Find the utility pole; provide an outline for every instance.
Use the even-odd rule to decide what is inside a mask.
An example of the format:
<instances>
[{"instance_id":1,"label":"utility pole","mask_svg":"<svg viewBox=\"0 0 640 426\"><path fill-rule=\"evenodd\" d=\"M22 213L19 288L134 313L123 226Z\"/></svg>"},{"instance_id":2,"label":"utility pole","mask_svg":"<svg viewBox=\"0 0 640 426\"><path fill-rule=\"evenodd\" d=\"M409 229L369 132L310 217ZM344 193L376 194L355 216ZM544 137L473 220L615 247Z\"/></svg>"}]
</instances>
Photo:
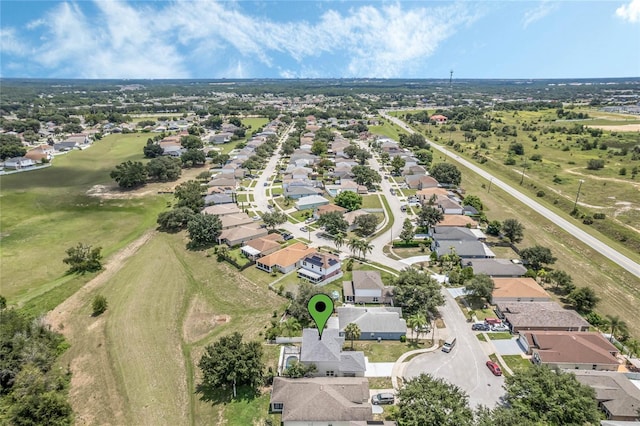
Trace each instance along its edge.
<instances>
[{"instance_id":1,"label":"utility pole","mask_svg":"<svg viewBox=\"0 0 640 426\"><path fill-rule=\"evenodd\" d=\"M579 185L575 201L573 209L573 212L575 212L577 208L577 204L579 197L582 184L586 181L582 179L579 180Z\"/></svg>"},{"instance_id":2,"label":"utility pole","mask_svg":"<svg viewBox=\"0 0 640 426\"><path fill-rule=\"evenodd\" d=\"M521 186L523 183L524 178L526 169L526 158L523 166L523 168L520 184Z\"/></svg>"},{"instance_id":3,"label":"utility pole","mask_svg":"<svg viewBox=\"0 0 640 426\"><path fill-rule=\"evenodd\" d=\"M490 193L491 188L492 184L493 176L490 180L490 183L488 189L488 193Z\"/></svg>"}]
</instances>

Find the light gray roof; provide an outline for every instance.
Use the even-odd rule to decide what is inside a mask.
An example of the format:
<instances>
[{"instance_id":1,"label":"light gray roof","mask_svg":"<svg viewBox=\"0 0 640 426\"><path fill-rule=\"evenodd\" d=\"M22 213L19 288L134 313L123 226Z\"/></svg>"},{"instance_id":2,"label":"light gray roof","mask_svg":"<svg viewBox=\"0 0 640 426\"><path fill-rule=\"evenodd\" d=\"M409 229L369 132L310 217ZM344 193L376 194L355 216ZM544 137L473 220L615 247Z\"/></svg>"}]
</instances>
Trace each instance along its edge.
<instances>
[{"instance_id":1,"label":"light gray roof","mask_svg":"<svg viewBox=\"0 0 640 426\"><path fill-rule=\"evenodd\" d=\"M508 259L471 259L466 262L466 266L471 266L473 270L474 274L484 274L496 277L514 277L523 276L528 270L521 264L517 264Z\"/></svg>"},{"instance_id":2,"label":"light gray roof","mask_svg":"<svg viewBox=\"0 0 640 426\"><path fill-rule=\"evenodd\" d=\"M344 337L339 336L339 329L333 329L325 328L322 335L322 339L318 338L318 329L303 329L303 336L300 360L305 363L332 362L339 362L339 371L344 372L364 372L366 369L366 365L363 352L359 351L351 351L343 352L342 349L345 341Z\"/></svg>"},{"instance_id":3,"label":"light gray roof","mask_svg":"<svg viewBox=\"0 0 640 426\"><path fill-rule=\"evenodd\" d=\"M599 371L581 370L571 371L576 375L576 379L580 382L590 386L595 390L597 399L612 416L631 417L637 416L640 408L640 390L628 379L624 373Z\"/></svg>"},{"instance_id":4,"label":"light gray roof","mask_svg":"<svg viewBox=\"0 0 640 426\"><path fill-rule=\"evenodd\" d=\"M340 307L336 309L338 313L340 331L343 332L347 325L351 323L357 324L360 329L362 334L375 333L406 333L407 328L406 322L402 317L402 312L401 308L387 307Z\"/></svg>"},{"instance_id":5,"label":"light gray roof","mask_svg":"<svg viewBox=\"0 0 640 426\"><path fill-rule=\"evenodd\" d=\"M321 196L317 195L309 195L311 196L306 196L299 199L296 203L296 204L300 205L313 204L325 202L323 203L329 203L329 201L325 198Z\"/></svg>"},{"instance_id":6,"label":"light gray roof","mask_svg":"<svg viewBox=\"0 0 640 426\"><path fill-rule=\"evenodd\" d=\"M454 249L456 254L461 257L479 257L483 256L490 257L494 257L495 255L485 244L476 240L475 241L465 240L441 240L443 241L437 241L436 253L437 251L438 256L446 255L450 253L452 248Z\"/></svg>"},{"instance_id":7,"label":"light gray roof","mask_svg":"<svg viewBox=\"0 0 640 426\"><path fill-rule=\"evenodd\" d=\"M363 270L357 270L352 272L353 287L356 289L381 289L385 286L382 281L381 276L379 271Z\"/></svg>"},{"instance_id":8,"label":"light gray roof","mask_svg":"<svg viewBox=\"0 0 640 426\"><path fill-rule=\"evenodd\" d=\"M285 193L288 195L310 194L319 194L321 191L315 188L310 187L306 186L291 186L291 185L286 188Z\"/></svg>"},{"instance_id":9,"label":"light gray roof","mask_svg":"<svg viewBox=\"0 0 640 426\"><path fill-rule=\"evenodd\" d=\"M477 236L468 228L464 227L445 227L435 226L433 233L433 238L438 241L451 240L465 240L474 241L478 240Z\"/></svg>"},{"instance_id":10,"label":"light gray roof","mask_svg":"<svg viewBox=\"0 0 640 426\"><path fill-rule=\"evenodd\" d=\"M283 403L282 422L289 422L295 421L302 422L317 422L360 421L372 420L372 412L369 400L369 393L368 380L364 378L350 378L342 377L291 379L280 377L275 377L271 397L271 404L278 403Z\"/></svg>"},{"instance_id":11,"label":"light gray roof","mask_svg":"<svg viewBox=\"0 0 640 426\"><path fill-rule=\"evenodd\" d=\"M589 323L574 311L565 309L555 302L509 302L505 303L497 303L498 308L504 315L512 326L516 328L540 328L549 327L576 328L589 327Z\"/></svg>"}]
</instances>

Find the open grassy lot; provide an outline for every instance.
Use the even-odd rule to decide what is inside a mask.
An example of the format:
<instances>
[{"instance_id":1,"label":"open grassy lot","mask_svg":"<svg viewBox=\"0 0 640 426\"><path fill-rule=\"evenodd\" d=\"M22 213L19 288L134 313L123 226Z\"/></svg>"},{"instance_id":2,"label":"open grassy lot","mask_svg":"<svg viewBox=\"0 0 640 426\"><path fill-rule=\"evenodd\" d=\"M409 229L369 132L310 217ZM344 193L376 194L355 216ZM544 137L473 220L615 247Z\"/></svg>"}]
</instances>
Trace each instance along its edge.
<instances>
[{"instance_id":1,"label":"open grassy lot","mask_svg":"<svg viewBox=\"0 0 640 426\"><path fill-rule=\"evenodd\" d=\"M378 195L366 195L364 196L363 197L363 201L362 208L365 209L379 209L383 208L379 198Z\"/></svg>"},{"instance_id":2,"label":"open grassy lot","mask_svg":"<svg viewBox=\"0 0 640 426\"><path fill-rule=\"evenodd\" d=\"M86 193L97 185L103 185L111 190L115 183L109 176L110 171L119 163L128 160L141 160L142 148L146 141L145 135L131 134L109 136L95 143L91 148L56 157L52 167L36 171L14 174L0 178L2 209L0 220L2 235L0 258L2 273L2 291L11 303L22 304L31 301L35 311L45 311L55 306L76 290L88 277L82 278L63 276L66 266L62 262L66 249L80 242L103 247L102 254L107 257L133 240L154 225L157 215L166 205L168 198L151 193L132 198L112 197L91 197Z\"/></svg>"},{"instance_id":3,"label":"open grassy lot","mask_svg":"<svg viewBox=\"0 0 640 426\"><path fill-rule=\"evenodd\" d=\"M369 126L369 130L371 133L387 137L397 141L399 140L399 135L406 132L396 125L378 116L377 118L381 124L378 126Z\"/></svg>"}]
</instances>

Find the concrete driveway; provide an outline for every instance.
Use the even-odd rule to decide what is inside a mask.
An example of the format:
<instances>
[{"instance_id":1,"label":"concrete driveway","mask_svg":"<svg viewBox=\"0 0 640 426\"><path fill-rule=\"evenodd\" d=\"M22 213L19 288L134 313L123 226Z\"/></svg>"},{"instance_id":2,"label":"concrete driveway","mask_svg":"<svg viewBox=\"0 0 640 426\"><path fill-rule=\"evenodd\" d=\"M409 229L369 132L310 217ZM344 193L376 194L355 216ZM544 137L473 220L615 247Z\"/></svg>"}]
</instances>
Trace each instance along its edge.
<instances>
[{"instance_id":1,"label":"concrete driveway","mask_svg":"<svg viewBox=\"0 0 640 426\"><path fill-rule=\"evenodd\" d=\"M515 338L511 339L507 339L491 340L497 352L501 355L520 355L526 353L522 347L518 342L519 341Z\"/></svg>"},{"instance_id":2,"label":"concrete driveway","mask_svg":"<svg viewBox=\"0 0 640 426\"><path fill-rule=\"evenodd\" d=\"M366 369L365 373L365 377L392 377L392 370L394 363L392 362L376 362L370 363L366 357L365 360Z\"/></svg>"}]
</instances>

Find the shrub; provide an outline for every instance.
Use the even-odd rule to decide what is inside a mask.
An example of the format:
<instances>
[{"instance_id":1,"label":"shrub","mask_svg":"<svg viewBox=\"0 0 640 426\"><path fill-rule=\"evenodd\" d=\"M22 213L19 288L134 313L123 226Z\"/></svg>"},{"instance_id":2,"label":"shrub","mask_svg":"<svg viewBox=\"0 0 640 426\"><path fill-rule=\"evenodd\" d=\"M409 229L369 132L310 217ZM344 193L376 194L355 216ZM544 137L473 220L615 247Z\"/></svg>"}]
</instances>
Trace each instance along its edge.
<instances>
[{"instance_id":1,"label":"shrub","mask_svg":"<svg viewBox=\"0 0 640 426\"><path fill-rule=\"evenodd\" d=\"M604 168L605 163L604 160L600 159L590 159L587 164L587 169L590 170L596 170Z\"/></svg>"},{"instance_id":2,"label":"shrub","mask_svg":"<svg viewBox=\"0 0 640 426\"><path fill-rule=\"evenodd\" d=\"M407 336L404 335L400 336L400 341L401 343L405 343L406 341L406 337Z\"/></svg>"},{"instance_id":3,"label":"shrub","mask_svg":"<svg viewBox=\"0 0 640 426\"><path fill-rule=\"evenodd\" d=\"M545 192L541 190L539 190L536 194L537 197L543 197L545 196Z\"/></svg>"},{"instance_id":4,"label":"shrub","mask_svg":"<svg viewBox=\"0 0 640 426\"><path fill-rule=\"evenodd\" d=\"M593 218L590 216L585 216L583 219L583 224L589 225L593 224Z\"/></svg>"},{"instance_id":5,"label":"shrub","mask_svg":"<svg viewBox=\"0 0 640 426\"><path fill-rule=\"evenodd\" d=\"M606 215L603 213L594 213L593 217L594 219L598 219L600 220L605 219Z\"/></svg>"},{"instance_id":6,"label":"shrub","mask_svg":"<svg viewBox=\"0 0 640 426\"><path fill-rule=\"evenodd\" d=\"M97 295L93 300L92 304L93 314L92 314L94 317L99 315L106 311L108 304L106 297L105 297L101 295Z\"/></svg>"},{"instance_id":7,"label":"shrub","mask_svg":"<svg viewBox=\"0 0 640 426\"><path fill-rule=\"evenodd\" d=\"M542 161L542 155L540 154L535 154L530 157L531 162L532 161L536 161L537 162Z\"/></svg>"}]
</instances>

